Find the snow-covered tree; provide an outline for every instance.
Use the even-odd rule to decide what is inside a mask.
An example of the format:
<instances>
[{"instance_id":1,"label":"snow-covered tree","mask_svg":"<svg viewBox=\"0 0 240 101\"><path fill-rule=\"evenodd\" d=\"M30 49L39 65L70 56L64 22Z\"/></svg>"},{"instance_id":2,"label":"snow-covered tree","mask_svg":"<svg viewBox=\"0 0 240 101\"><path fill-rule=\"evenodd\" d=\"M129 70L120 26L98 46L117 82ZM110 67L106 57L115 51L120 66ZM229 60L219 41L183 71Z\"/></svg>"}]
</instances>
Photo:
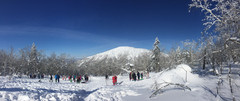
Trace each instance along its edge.
<instances>
[{"instance_id":1,"label":"snow-covered tree","mask_svg":"<svg viewBox=\"0 0 240 101\"><path fill-rule=\"evenodd\" d=\"M150 58L151 54L152 53L145 53L143 54L137 58L134 62L134 67L133 65L134 69L141 71L146 70L146 66L147 68L148 66L149 65L151 61L151 56Z\"/></svg>"},{"instance_id":2,"label":"snow-covered tree","mask_svg":"<svg viewBox=\"0 0 240 101\"><path fill-rule=\"evenodd\" d=\"M240 1L238 0L192 0L192 3L188 6L190 6L190 8L194 7L202 9L200 10L205 13L205 19L202 19L205 21L204 25L206 26L206 30L208 30L212 27L215 26L218 31L225 32L220 34L227 34L231 36L239 36L239 30L240 26L239 24L240 20L239 16L240 12Z\"/></svg>"},{"instance_id":3,"label":"snow-covered tree","mask_svg":"<svg viewBox=\"0 0 240 101\"><path fill-rule=\"evenodd\" d=\"M153 70L157 72L161 71L162 68L160 66L160 55L161 55L159 46L160 40L159 42L158 38L157 36L154 43L154 47L152 51L153 55L152 53L152 61L151 65Z\"/></svg>"},{"instance_id":4,"label":"snow-covered tree","mask_svg":"<svg viewBox=\"0 0 240 101\"><path fill-rule=\"evenodd\" d=\"M30 52L29 48L25 47L25 48L19 50L19 56L20 54L18 61L18 68L16 72L19 72L17 73L21 75L22 74L27 74L29 66L28 68L29 65L28 64L29 57L28 57L30 53Z\"/></svg>"},{"instance_id":5,"label":"snow-covered tree","mask_svg":"<svg viewBox=\"0 0 240 101\"><path fill-rule=\"evenodd\" d=\"M176 49L174 48L173 47L169 53L169 57L172 63L170 64L172 65L176 65L180 64L184 62L184 60L182 56L182 51L179 45Z\"/></svg>"},{"instance_id":6,"label":"snow-covered tree","mask_svg":"<svg viewBox=\"0 0 240 101\"><path fill-rule=\"evenodd\" d=\"M208 34L207 37L212 36L211 33L215 33L216 37L216 41L213 41L214 44L209 45L207 44L204 50L206 54L205 53L204 57L205 59L207 54L208 55L208 59L211 60L211 64L214 70L215 68L215 63L221 63L219 67L222 67L222 63L224 62L228 65L229 69L228 76L231 94L233 95L232 83L231 72L231 65L235 62L239 62L237 56L239 56L240 44L240 0L192 0L192 3L188 6L190 6L190 8L194 7L202 9L200 10L205 13L205 19L202 19L206 22L202 25L206 26L204 33ZM209 48L207 46L211 46L210 51L211 52L208 52ZM235 97L233 96L233 101L235 101ZM209 41L205 40L207 41L204 43L209 43ZM222 68L220 68L220 72L221 70Z\"/></svg>"},{"instance_id":7,"label":"snow-covered tree","mask_svg":"<svg viewBox=\"0 0 240 101\"><path fill-rule=\"evenodd\" d=\"M10 50L10 54L9 52L8 57L9 70L9 74L12 75L14 73L15 73L16 70L15 70L17 66L16 65L17 60L16 62L16 56L14 52L14 50L11 46Z\"/></svg>"},{"instance_id":8,"label":"snow-covered tree","mask_svg":"<svg viewBox=\"0 0 240 101\"><path fill-rule=\"evenodd\" d=\"M0 67L1 71L1 75L7 75L8 74L7 71L7 64L8 62L7 55L6 51L2 50L0 52L0 57L1 69Z\"/></svg>"},{"instance_id":9,"label":"snow-covered tree","mask_svg":"<svg viewBox=\"0 0 240 101\"><path fill-rule=\"evenodd\" d=\"M39 73L39 71L40 67L38 67L38 63L39 63L37 55L37 50L35 44L36 43L33 43L31 49L29 59L29 70L28 70L31 74L38 73Z\"/></svg>"},{"instance_id":10,"label":"snow-covered tree","mask_svg":"<svg viewBox=\"0 0 240 101\"><path fill-rule=\"evenodd\" d=\"M189 41L191 40L186 40L182 42L183 46L183 50L184 54L183 53L185 60L185 62L189 64L194 64L192 63L196 60L196 56L197 46L198 46L197 42L193 41L195 40Z\"/></svg>"},{"instance_id":11,"label":"snow-covered tree","mask_svg":"<svg viewBox=\"0 0 240 101\"><path fill-rule=\"evenodd\" d=\"M213 68L214 68L215 63L223 65L221 64L226 61L231 59L235 62L239 62L238 55L239 57L240 43L240 1L238 0L192 0L192 3L188 6L190 6L190 8L194 7L202 9L200 10L205 13L205 19L202 19L205 21L203 25L205 25L204 38L202 46L203 46L202 51L202 53L206 53L205 54L201 56L204 56L204 62L206 57L207 59L205 60L210 60L210 62ZM214 36L210 33L215 33Z\"/></svg>"},{"instance_id":12,"label":"snow-covered tree","mask_svg":"<svg viewBox=\"0 0 240 101\"><path fill-rule=\"evenodd\" d=\"M12 48L11 47L9 51L7 51L1 50L0 53L0 62L1 66L0 64L1 73L0 71L1 75L11 75L15 73L15 70L17 66L17 61L15 60L17 60L16 56L14 52L14 49Z\"/></svg>"}]
</instances>

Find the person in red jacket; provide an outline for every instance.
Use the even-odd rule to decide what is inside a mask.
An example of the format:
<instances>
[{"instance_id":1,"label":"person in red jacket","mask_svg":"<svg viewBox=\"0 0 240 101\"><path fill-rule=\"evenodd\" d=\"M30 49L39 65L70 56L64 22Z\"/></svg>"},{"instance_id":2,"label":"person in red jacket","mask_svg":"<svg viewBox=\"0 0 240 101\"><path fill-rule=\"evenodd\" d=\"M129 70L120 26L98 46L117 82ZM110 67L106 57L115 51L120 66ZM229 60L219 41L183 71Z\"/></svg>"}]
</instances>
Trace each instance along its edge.
<instances>
[{"instance_id":1,"label":"person in red jacket","mask_svg":"<svg viewBox=\"0 0 240 101\"><path fill-rule=\"evenodd\" d=\"M117 76L116 75L112 77L113 83L113 85L116 85L117 81Z\"/></svg>"}]
</instances>

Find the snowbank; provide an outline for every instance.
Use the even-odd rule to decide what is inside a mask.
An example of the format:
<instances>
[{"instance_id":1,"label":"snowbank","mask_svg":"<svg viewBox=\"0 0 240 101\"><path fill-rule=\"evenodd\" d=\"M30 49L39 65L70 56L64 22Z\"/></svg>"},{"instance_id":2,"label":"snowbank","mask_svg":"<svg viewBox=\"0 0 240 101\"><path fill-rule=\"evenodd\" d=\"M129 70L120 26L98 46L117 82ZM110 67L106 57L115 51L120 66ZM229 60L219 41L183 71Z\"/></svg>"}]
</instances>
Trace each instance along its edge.
<instances>
[{"instance_id":1,"label":"snowbank","mask_svg":"<svg viewBox=\"0 0 240 101\"><path fill-rule=\"evenodd\" d=\"M179 65L175 68L177 69L173 69L171 70L165 71L158 73L154 76L154 79L158 81L157 82L161 83L164 82L179 83L183 84L188 83L198 83L202 81L203 80L199 78L197 74L193 74L192 71L191 67L189 67L189 66L185 64L180 64L182 65Z\"/></svg>"}]
</instances>

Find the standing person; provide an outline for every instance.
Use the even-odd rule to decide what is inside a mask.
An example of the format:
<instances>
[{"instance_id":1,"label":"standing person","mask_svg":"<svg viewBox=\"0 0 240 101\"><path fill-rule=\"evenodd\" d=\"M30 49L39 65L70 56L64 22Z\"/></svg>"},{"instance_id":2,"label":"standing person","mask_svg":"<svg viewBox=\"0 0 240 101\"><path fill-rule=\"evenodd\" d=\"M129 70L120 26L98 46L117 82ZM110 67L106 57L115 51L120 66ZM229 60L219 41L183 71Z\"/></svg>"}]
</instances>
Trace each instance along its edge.
<instances>
[{"instance_id":1,"label":"standing person","mask_svg":"<svg viewBox=\"0 0 240 101\"><path fill-rule=\"evenodd\" d=\"M37 75L38 79L41 79L41 74L39 72Z\"/></svg>"},{"instance_id":2,"label":"standing person","mask_svg":"<svg viewBox=\"0 0 240 101\"><path fill-rule=\"evenodd\" d=\"M134 71L132 75L134 81L136 81L136 75Z\"/></svg>"},{"instance_id":3,"label":"standing person","mask_svg":"<svg viewBox=\"0 0 240 101\"><path fill-rule=\"evenodd\" d=\"M56 73L55 78L55 82L57 82L58 75Z\"/></svg>"},{"instance_id":4,"label":"standing person","mask_svg":"<svg viewBox=\"0 0 240 101\"><path fill-rule=\"evenodd\" d=\"M59 84L60 80L59 82L60 77L61 76L57 74L57 81Z\"/></svg>"},{"instance_id":5,"label":"standing person","mask_svg":"<svg viewBox=\"0 0 240 101\"><path fill-rule=\"evenodd\" d=\"M87 74L83 77L85 78L85 82L89 81L87 80L89 79Z\"/></svg>"},{"instance_id":6,"label":"standing person","mask_svg":"<svg viewBox=\"0 0 240 101\"><path fill-rule=\"evenodd\" d=\"M115 84L117 84L117 76L115 74L115 82L116 80Z\"/></svg>"},{"instance_id":7,"label":"standing person","mask_svg":"<svg viewBox=\"0 0 240 101\"><path fill-rule=\"evenodd\" d=\"M117 81L117 76L116 75L112 77L113 85L116 85Z\"/></svg>"},{"instance_id":8,"label":"standing person","mask_svg":"<svg viewBox=\"0 0 240 101\"><path fill-rule=\"evenodd\" d=\"M81 81L81 75L77 77L77 83L80 83Z\"/></svg>"},{"instance_id":9,"label":"standing person","mask_svg":"<svg viewBox=\"0 0 240 101\"><path fill-rule=\"evenodd\" d=\"M143 80L143 73L141 73L141 80Z\"/></svg>"},{"instance_id":10,"label":"standing person","mask_svg":"<svg viewBox=\"0 0 240 101\"><path fill-rule=\"evenodd\" d=\"M109 78L107 74L105 76L105 80L107 86L107 81Z\"/></svg>"},{"instance_id":11,"label":"standing person","mask_svg":"<svg viewBox=\"0 0 240 101\"><path fill-rule=\"evenodd\" d=\"M140 79L140 74L137 70L137 75L139 81Z\"/></svg>"},{"instance_id":12,"label":"standing person","mask_svg":"<svg viewBox=\"0 0 240 101\"><path fill-rule=\"evenodd\" d=\"M49 82L53 82L53 78L51 74L50 76L50 78Z\"/></svg>"},{"instance_id":13,"label":"standing person","mask_svg":"<svg viewBox=\"0 0 240 101\"><path fill-rule=\"evenodd\" d=\"M44 74L43 75L42 73L41 78L44 79Z\"/></svg>"},{"instance_id":14,"label":"standing person","mask_svg":"<svg viewBox=\"0 0 240 101\"><path fill-rule=\"evenodd\" d=\"M72 76L70 74L69 79L69 81L72 82Z\"/></svg>"},{"instance_id":15,"label":"standing person","mask_svg":"<svg viewBox=\"0 0 240 101\"><path fill-rule=\"evenodd\" d=\"M132 71L131 73L130 71L129 76L130 82L132 78Z\"/></svg>"},{"instance_id":16,"label":"standing person","mask_svg":"<svg viewBox=\"0 0 240 101\"><path fill-rule=\"evenodd\" d=\"M75 82L76 76L74 74L73 79L74 83Z\"/></svg>"},{"instance_id":17,"label":"standing person","mask_svg":"<svg viewBox=\"0 0 240 101\"><path fill-rule=\"evenodd\" d=\"M107 74L106 73L105 78L107 80L109 78Z\"/></svg>"}]
</instances>

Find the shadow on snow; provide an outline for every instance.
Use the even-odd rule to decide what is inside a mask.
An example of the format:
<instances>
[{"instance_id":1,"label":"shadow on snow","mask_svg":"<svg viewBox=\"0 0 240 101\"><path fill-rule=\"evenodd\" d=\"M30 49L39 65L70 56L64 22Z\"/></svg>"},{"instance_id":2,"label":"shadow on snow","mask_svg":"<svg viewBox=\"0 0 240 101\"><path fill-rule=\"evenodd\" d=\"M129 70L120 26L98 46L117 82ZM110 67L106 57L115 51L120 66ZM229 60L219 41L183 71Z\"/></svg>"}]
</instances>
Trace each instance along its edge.
<instances>
[{"instance_id":1,"label":"shadow on snow","mask_svg":"<svg viewBox=\"0 0 240 101\"><path fill-rule=\"evenodd\" d=\"M26 94L33 94L31 93L38 94L34 96L35 101L36 100L39 100L40 98L41 97L46 98L47 94L54 93L69 94L71 95L74 94L76 95L72 98L68 100L75 101L84 101L84 97L85 98L92 93L98 90L99 90L99 88L91 91L81 90L71 91L73 90L61 90L45 89L41 88L33 90L26 89L20 88L0 88L0 91L15 92L22 92ZM62 100L57 97L57 96L53 96L57 99L55 100Z\"/></svg>"}]
</instances>

